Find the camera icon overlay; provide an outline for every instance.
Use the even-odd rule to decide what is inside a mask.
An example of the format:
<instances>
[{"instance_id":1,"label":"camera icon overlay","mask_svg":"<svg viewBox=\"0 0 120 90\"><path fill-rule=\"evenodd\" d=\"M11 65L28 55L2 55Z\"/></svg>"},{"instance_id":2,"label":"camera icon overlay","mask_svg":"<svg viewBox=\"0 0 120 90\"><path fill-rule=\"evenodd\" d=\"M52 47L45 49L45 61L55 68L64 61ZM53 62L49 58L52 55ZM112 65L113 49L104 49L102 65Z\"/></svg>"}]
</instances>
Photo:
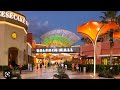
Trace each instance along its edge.
<instances>
[{"instance_id":1,"label":"camera icon overlay","mask_svg":"<svg viewBox=\"0 0 120 90\"><path fill-rule=\"evenodd\" d=\"M3 76L6 78L10 78L11 76L11 72L9 71L4 71Z\"/></svg>"}]
</instances>

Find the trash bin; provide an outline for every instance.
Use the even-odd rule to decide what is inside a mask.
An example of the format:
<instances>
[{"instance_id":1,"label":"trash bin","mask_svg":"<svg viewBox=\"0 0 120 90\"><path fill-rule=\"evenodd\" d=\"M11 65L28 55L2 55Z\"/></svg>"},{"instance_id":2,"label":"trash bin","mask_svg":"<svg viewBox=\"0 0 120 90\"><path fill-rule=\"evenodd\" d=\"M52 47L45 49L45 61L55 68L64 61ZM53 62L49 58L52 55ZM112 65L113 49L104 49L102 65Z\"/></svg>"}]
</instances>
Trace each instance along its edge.
<instances>
[{"instance_id":1,"label":"trash bin","mask_svg":"<svg viewBox=\"0 0 120 90\"><path fill-rule=\"evenodd\" d=\"M32 64L30 64L30 71L33 71L32 66Z\"/></svg>"},{"instance_id":2,"label":"trash bin","mask_svg":"<svg viewBox=\"0 0 120 90\"><path fill-rule=\"evenodd\" d=\"M81 66L80 68L80 73L81 71Z\"/></svg>"},{"instance_id":3,"label":"trash bin","mask_svg":"<svg viewBox=\"0 0 120 90\"><path fill-rule=\"evenodd\" d=\"M32 67L30 67L30 71L32 71Z\"/></svg>"},{"instance_id":4,"label":"trash bin","mask_svg":"<svg viewBox=\"0 0 120 90\"><path fill-rule=\"evenodd\" d=\"M86 73L86 67L83 67L83 72Z\"/></svg>"}]
</instances>

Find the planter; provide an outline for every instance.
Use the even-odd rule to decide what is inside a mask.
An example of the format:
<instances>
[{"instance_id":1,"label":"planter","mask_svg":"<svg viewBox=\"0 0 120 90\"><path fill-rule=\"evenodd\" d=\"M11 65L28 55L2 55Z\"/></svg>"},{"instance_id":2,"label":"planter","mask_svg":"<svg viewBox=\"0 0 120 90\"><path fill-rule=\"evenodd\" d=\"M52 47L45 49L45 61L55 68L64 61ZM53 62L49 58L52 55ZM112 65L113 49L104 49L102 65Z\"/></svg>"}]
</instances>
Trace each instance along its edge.
<instances>
[{"instance_id":1,"label":"planter","mask_svg":"<svg viewBox=\"0 0 120 90\"><path fill-rule=\"evenodd\" d=\"M55 75L53 75L53 79L60 79Z\"/></svg>"},{"instance_id":2,"label":"planter","mask_svg":"<svg viewBox=\"0 0 120 90\"><path fill-rule=\"evenodd\" d=\"M112 74L106 73L99 73L98 76L101 77L110 78L114 78Z\"/></svg>"},{"instance_id":3,"label":"planter","mask_svg":"<svg viewBox=\"0 0 120 90\"><path fill-rule=\"evenodd\" d=\"M69 76L65 73L65 69L64 69L60 66L57 68L58 74L54 74L53 77L53 79L69 79Z\"/></svg>"},{"instance_id":4,"label":"planter","mask_svg":"<svg viewBox=\"0 0 120 90\"><path fill-rule=\"evenodd\" d=\"M53 77L53 79L70 79L68 75L66 74L54 74Z\"/></svg>"},{"instance_id":5,"label":"planter","mask_svg":"<svg viewBox=\"0 0 120 90\"><path fill-rule=\"evenodd\" d=\"M12 74L20 74L20 70L14 70L13 69Z\"/></svg>"}]
</instances>

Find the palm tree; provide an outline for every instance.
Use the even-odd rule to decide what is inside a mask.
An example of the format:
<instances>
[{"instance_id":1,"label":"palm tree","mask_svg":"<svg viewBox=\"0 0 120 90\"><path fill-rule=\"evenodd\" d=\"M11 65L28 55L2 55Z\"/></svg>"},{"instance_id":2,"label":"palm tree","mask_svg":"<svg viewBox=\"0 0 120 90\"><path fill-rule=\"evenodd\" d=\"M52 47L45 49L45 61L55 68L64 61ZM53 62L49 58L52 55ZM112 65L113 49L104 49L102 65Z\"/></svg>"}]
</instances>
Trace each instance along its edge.
<instances>
[{"instance_id":1,"label":"palm tree","mask_svg":"<svg viewBox=\"0 0 120 90\"><path fill-rule=\"evenodd\" d=\"M107 12L101 12L105 15L104 16L100 16L101 20L102 18L101 22L103 23L107 23L107 19L108 17Z\"/></svg>"},{"instance_id":2,"label":"palm tree","mask_svg":"<svg viewBox=\"0 0 120 90\"><path fill-rule=\"evenodd\" d=\"M106 23L110 22L114 22L118 24L120 24L120 15L118 16L117 17L118 11L106 11L101 13L105 14L104 15L99 17L103 20L100 22ZM107 32L108 33L110 40L109 38L110 44L110 64L112 64L112 49L114 45L113 37L113 33L116 31L112 29Z\"/></svg>"},{"instance_id":3,"label":"palm tree","mask_svg":"<svg viewBox=\"0 0 120 90\"><path fill-rule=\"evenodd\" d=\"M82 37L81 40L83 42L87 44L88 44L92 43L90 39L87 37L86 38Z\"/></svg>"}]
</instances>

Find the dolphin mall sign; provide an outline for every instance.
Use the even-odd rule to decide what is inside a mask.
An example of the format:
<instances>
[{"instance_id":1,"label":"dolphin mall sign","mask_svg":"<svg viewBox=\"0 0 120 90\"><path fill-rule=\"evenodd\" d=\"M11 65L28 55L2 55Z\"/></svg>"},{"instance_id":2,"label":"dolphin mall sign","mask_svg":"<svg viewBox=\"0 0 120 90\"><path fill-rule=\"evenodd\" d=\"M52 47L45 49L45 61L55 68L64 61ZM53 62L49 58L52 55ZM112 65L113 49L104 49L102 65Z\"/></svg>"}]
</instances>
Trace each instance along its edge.
<instances>
[{"instance_id":1,"label":"dolphin mall sign","mask_svg":"<svg viewBox=\"0 0 120 90\"><path fill-rule=\"evenodd\" d=\"M79 53L80 52L80 48L76 47L66 47L62 48L37 48L33 50L33 53Z\"/></svg>"}]
</instances>

